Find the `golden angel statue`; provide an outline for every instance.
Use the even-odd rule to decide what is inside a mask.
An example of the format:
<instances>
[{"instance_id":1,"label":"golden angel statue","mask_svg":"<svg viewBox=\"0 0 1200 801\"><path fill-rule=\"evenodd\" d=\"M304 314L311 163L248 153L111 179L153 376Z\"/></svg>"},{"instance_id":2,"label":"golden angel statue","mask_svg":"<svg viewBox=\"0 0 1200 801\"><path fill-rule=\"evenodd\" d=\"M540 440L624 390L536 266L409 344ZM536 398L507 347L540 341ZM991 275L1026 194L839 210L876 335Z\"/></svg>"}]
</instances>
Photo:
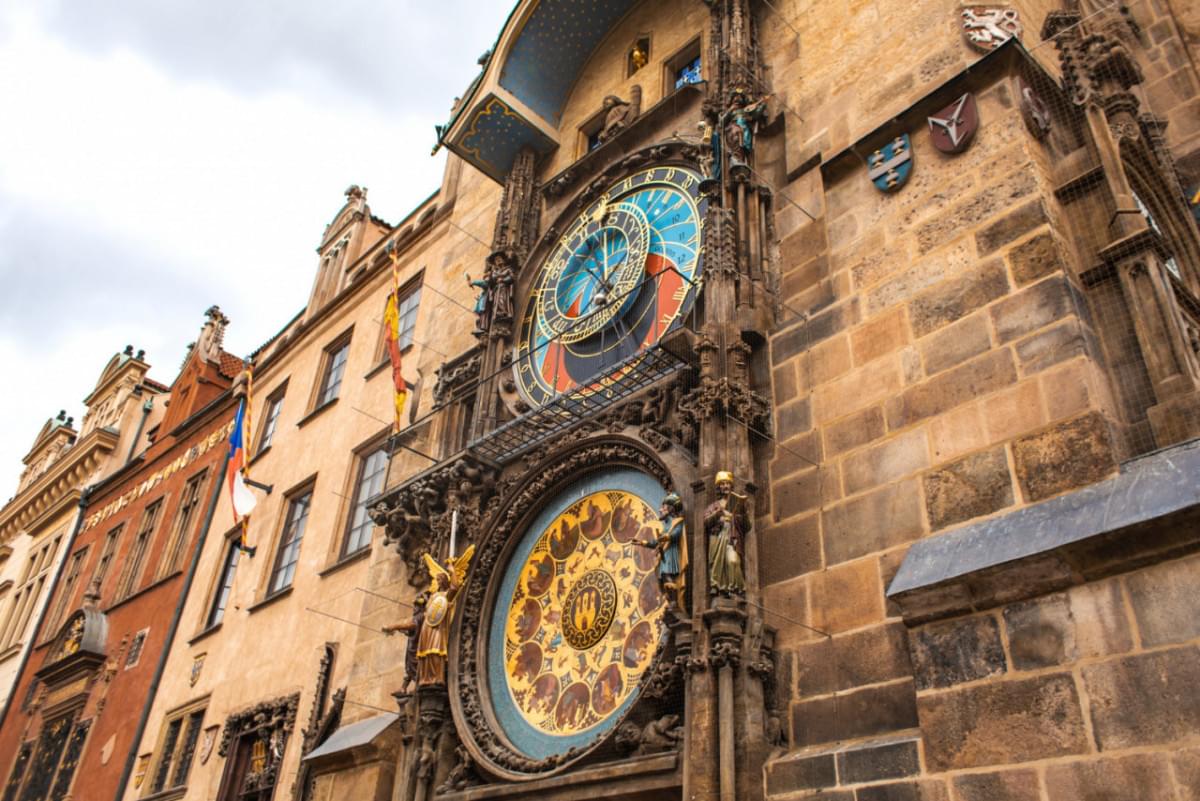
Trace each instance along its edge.
<instances>
[{"instance_id":1,"label":"golden angel statue","mask_svg":"<svg viewBox=\"0 0 1200 801\"><path fill-rule=\"evenodd\" d=\"M431 575L431 581L417 640L417 687L444 685L446 681L447 645L455 598L465 578L475 548L472 544L460 556L449 558L444 566L440 564L427 552L423 557Z\"/></svg>"}]
</instances>

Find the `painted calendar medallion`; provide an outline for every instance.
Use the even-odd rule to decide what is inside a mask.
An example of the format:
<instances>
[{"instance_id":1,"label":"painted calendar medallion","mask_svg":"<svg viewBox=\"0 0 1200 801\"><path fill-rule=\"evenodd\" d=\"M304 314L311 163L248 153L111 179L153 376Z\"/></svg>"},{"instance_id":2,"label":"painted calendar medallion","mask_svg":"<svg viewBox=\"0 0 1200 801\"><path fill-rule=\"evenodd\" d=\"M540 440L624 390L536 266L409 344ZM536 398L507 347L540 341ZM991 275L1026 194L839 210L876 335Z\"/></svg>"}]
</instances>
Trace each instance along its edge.
<instances>
[{"instance_id":1,"label":"painted calendar medallion","mask_svg":"<svg viewBox=\"0 0 1200 801\"><path fill-rule=\"evenodd\" d=\"M654 564L635 541L652 542L659 529L657 509L665 492L656 481L638 471L623 469L590 476L567 489L545 507L524 535L503 572L492 616L487 650L488 677L495 716L506 738L525 755L537 759L589 746L611 731L635 700L643 673L650 668L666 636L665 603L654 574Z\"/></svg>"}]
</instances>

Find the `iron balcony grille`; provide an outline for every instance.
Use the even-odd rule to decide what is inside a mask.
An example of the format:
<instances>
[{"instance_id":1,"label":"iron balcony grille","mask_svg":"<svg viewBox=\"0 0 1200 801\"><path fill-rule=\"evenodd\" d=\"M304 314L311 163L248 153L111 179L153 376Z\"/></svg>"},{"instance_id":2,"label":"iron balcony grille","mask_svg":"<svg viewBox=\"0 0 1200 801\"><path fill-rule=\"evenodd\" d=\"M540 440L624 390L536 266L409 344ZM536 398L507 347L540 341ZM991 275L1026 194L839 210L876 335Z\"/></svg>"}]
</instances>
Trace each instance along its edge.
<instances>
[{"instance_id":1,"label":"iron balcony grille","mask_svg":"<svg viewBox=\"0 0 1200 801\"><path fill-rule=\"evenodd\" d=\"M467 451L498 464L506 463L612 408L644 389L691 366L682 357L658 344L629 357L594 377L588 385L590 391L586 394L576 391L562 393L540 407L502 425L468 444Z\"/></svg>"}]
</instances>

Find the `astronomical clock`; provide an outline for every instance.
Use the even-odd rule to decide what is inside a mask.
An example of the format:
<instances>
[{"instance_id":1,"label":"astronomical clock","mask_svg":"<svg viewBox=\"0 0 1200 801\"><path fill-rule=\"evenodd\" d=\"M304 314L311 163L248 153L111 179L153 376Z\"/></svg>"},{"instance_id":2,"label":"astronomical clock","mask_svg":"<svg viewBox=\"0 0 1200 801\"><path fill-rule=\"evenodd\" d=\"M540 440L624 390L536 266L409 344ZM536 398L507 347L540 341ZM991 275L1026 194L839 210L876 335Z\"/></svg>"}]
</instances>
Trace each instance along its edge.
<instances>
[{"instance_id":1,"label":"astronomical clock","mask_svg":"<svg viewBox=\"0 0 1200 801\"><path fill-rule=\"evenodd\" d=\"M661 531L660 505L676 483L659 461L628 446L611 445L575 462L552 457L530 491L483 538L468 583L457 642L459 657L451 653L450 702L475 759L492 774L512 779L551 774L611 746L623 725L643 727L645 715L632 715L659 665L668 664L673 613L659 575L655 542ZM533 251L521 281L524 302L514 326L511 364L519 397L532 409L561 398L618 395L622 378L635 371L648 350L682 324L696 302L704 280L701 244L707 201L700 191L701 175L688 166L664 164L628 172L574 205L551 230L562 231Z\"/></svg>"},{"instance_id":2,"label":"astronomical clock","mask_svg":"<svg viewBox=\"0 0 1200 801\"><path fill-rule=\"evenodd\" d=\"M637 172L612 185L568 222L566 231L537 268L518 330L514 367L520 393L531 406L540 406L560 393L602 393L621 375L607 370L628 366L642 350L660 341L691 310L702 281L700 252L702 228L707 201L700 193L701 177L690 169L664 165Z\"/></svg>"}]
</instances>

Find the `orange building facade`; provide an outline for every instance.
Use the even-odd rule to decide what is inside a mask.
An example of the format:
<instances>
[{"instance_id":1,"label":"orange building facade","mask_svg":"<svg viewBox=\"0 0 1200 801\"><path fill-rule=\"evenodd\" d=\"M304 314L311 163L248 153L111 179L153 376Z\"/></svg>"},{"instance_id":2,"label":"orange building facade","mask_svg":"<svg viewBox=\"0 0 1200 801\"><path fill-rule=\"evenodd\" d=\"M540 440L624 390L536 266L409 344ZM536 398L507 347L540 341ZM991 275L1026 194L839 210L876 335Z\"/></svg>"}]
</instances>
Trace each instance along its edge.
<instances>
[{"instance_id":1,"label":"orange building facade","mask_svg":"<svg viewBox=\"0 0 1200 801\"><path fill-rule=\"evenodd\" d=\"M176 625L177 612L194 572L195 557L224 484L221 480L236 406L232 386L241 369L241 361L220 349L226 319L215 306L170 392L167 408L145 451L91 489L82 518L67 550L66 563L34 636L34 648L14 687L13 701L0 728L0 752L11 767L3 793L4 799L112 798L134 773L133 752ZM199 720L179 733L179 747L196 748L199 731Z\"/></svg>"}]
</instances>

